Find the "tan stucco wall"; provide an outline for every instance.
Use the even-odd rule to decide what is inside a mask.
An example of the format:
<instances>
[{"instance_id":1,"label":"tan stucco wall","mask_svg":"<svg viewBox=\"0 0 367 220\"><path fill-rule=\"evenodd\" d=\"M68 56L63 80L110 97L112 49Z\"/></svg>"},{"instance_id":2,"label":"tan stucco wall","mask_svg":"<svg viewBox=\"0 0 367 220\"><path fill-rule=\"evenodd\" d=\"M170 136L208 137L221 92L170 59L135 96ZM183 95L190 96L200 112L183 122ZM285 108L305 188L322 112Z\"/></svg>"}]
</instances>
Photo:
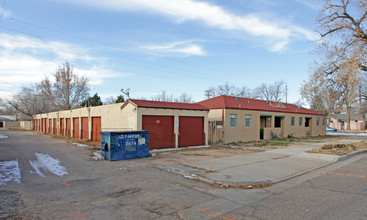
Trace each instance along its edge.
<instances>
[{"instance_id":1,"label":"tan stucco wall","mask_svg":"<svg viewBox=\"0 0 367 220\"><path fill-rule=\"evenodd\" d=\"M208 116L208 120L211 121L223 121L223 111L225 110L221 109L213 109L209 111Z\"/></svg>"},{"instance_id":2,"label":"tan stucco wall","mask_svg":"<svg viewBox=\"0 0 367 220\"><path fill-rule=\"evenodd\" d=\"M137 123L138 127L137 128L138 130L142 130L142 116L145 115L151 115L170 116L174 116L174 125L175 141L175 145L174 147L178 148L179 126L179 116L203 117L204 117L204 127L205 141L205 145L208 145L208 111L183 110L164 109L146 108L138 108Z\"/></svg>"},{"instance_id":3,"label":"tan stucco wall","mask_svg":"<svg viewBox=\"0 0 367 220\"><path fill-rule=\"evenodd\" d=\"M92 117L101 117L101 131L125 131L142 130L142 115L153 115L174 116L175 125L174 130L176 138L175 147L178 147L178 141L179 129L178 125L179 116L193 116L204 117L204 123L205 143L207 146L208 140L208 111L180 110L167 109L149 108L138 108L129 102L123 109L121 109L122 103L118 104L113 104L86 108L82 108L64 111L47 113L48 114L39 114L34 116L33 119L47 118L47 130L50 125L48 119L57 118L57 122L58 136L60 133L60 119L71 118L71 129L74 130L73 118L79 118L79 135L81 128L81 117L88 117L89 127L89 139L91 139L91 131L92 127L91 120ZM65 124L64 129L66 129L66 119ZM222 116L220 112L220 121ZM53 120L52 119L51 126L52 127Z\"/></svg>"},{"instance_id":4,"label":"tan stucco wall","mask_svg":"<svg viewBox=\"0 0 367 220\"><path fill-rule=\"evenodd\" d=\"M310 134L312 136L326 135L326 117L322 116L299 114L282 113L276 112L255 111L232 109L225 109L224 112L225 117L224 124L224 143L236 142L241 141L245 142L248 141L260 140L260 128L265 126L263 121L261 127L260 115L272 115L271 120L266 122L271 122L271 127L264 128L264 139L270 139L272 132L280 138L287 138L288 136L297 137L304 137L308 135L307 130ZM237 127L230 127L230 114L237 114ZM251 123L251 127L245 127L245 115L249 113L252 117ZM281 128L275 128L275 116L282 116L281 123ZM305 127L305 117L312 117L310 127ZM295 126L291 126L291 117L295 117ZM302 126L299 126L299 117L303 118ZM319 118L320 122L318 126L316 124L317 118ZM322 125L322 120L325 119L325 125ZM210 112L208 116L211 116Z\"/></svg>"},{"instance_id":5,"label":"tan stucco wall","mask_svg":"<svg viewBox=\"0 0 367 220\"><path fill-rule=\"evenodd\" d=\"M20 127L26 130L32 130L33 123L31 122L33 121L20 121Z\"/></svg>"},{"instance_id":6,"label":"tan stucco wall","mask_svg":"<svg viewBox=\"0 0 367 220\"><path fill-rule=\"evenodd\" d=\"M338 130L346 130L348 125L348 122L346 121L344 122L344 126L342 126L341 121L338 120L338 119L331 117L330 122L330 127L336 128ZM363 124L362 120L350 120L350 129L353 130L364 130L363 125Z\"/></svg>"}]
</instances>

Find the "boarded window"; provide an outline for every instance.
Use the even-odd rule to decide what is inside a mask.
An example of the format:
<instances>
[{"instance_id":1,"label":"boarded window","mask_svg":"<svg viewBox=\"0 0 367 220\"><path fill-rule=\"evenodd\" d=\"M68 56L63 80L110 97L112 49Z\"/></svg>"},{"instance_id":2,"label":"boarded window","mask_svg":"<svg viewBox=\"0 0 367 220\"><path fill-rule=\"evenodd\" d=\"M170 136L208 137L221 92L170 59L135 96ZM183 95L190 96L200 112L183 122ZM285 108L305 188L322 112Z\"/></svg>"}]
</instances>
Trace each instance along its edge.
<instances>
[{"instance_id":1,"label":"boarded window","mask_svg":"<svg viewBox=\"0 0 367 220\"><path fill-rule=\"evenodd\" d=\"M237 114L230 114L230 127L236 127L237 125Z\"/></svg>"},{"instance_id":2,"label":"boarded window","mask_svg":"<svg viewBox=\"0 0 367 220\"><path fill-rule=\"evenodd\" d=\"M295 117L291 117L291 126L295 126Z\"/></svg>"},{"instance_id":3,"label":"boarded window","mask_svg":"<svg viewBox=\"0 0 367 220\"><path fill-rule=\"evenodd\" d=\"M251 127L251 115L247 114L245 116L245 126L247 127Z\"/></svg>"},{"instance_id":4,"label":"boarded window","mask_svg":"<svg viewBox=\"0 0 367 220\"><path fill-rule=\"evenodd\" d=\"M301 117L299 117L299 126L303 126L303 118Z\"/></svg>"}]
</instances>

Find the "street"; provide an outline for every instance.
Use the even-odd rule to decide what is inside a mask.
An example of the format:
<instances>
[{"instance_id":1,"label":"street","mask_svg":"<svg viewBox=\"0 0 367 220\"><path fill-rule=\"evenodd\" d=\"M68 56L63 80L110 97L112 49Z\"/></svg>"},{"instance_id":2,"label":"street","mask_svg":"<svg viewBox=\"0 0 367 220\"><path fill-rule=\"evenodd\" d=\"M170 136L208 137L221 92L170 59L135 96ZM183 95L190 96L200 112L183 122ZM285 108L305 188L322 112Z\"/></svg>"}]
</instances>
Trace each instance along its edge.
<instances>
[{"instance_id":1,"label":"street","mask_svg":"<svg viewBox=\"0 0 367 220\"><path fill-rule=\"evenodd\" d=\"M0 129L0 151L0 218L19 219L228 219L367 219L367 154L361 154L300 176L265 188L248 190L232 188L226 189L216 187L184 177L173 172L168 172L157 167L161 156L140 159L110 162L110 161L92 161L92 150L85 147L73 145L64 140L30 131L20 131Z\"/></svg>"}]
</instances>

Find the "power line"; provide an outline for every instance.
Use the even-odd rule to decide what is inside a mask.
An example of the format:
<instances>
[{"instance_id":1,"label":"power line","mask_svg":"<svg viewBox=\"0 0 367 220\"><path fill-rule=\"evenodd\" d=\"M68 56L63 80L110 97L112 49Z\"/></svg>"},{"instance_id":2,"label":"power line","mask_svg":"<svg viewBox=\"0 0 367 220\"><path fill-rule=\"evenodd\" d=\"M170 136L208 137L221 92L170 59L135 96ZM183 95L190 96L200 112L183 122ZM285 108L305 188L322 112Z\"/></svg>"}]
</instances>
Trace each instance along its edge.
<instances>
[{"instance_id":1,"label":"power line","mask_svg":"<svg viewBox=\"0 0 367 220\"><path fill-rule=\"evenodd\" d=\"M93 43L99 44L105 46L107 46L111 48L116 49L116 46L100 41L98 41L88 38L73 34L47 27L20 20L13 17L8 19L10 19L10 20L24 24L35 27L40 28L45 30L62 34L89 41ZM230 74L226 71L224 71L212 68L191 63L187 63L180 61L174 60L170 60L170 62L187 65L188 66L194 66L198 67L202 69L206 69L212 72L214 71L215 72L227 75ZM135 61L146 64L147 62L140 59L135 58L125 55L113 55L113 56ZM152 64L154 65L172 69L177 71L183 71L179 68L177 68L157 63ZM200 75L203 76L207 77L211 79L215 78L212 74L208 74L201 72L200 71ZM228 80L226 79L218 78L215 80ZM197 77L197 74L192 75L191 73L191 76L193 76ZM238 76L240 75L237 74L231 73ZM252 78L256 78L257 77L251 76ZM189 73L189 72L185 72L186 74ZM192 69L190 72L193 72ZM244 76L242 75L241 75L242 78Z\"/></svg>"},{"instance_id":2,"label":"power line","mask_svg":"<svg viewBox=\"0 0 367 220\"><path fill-rule=\"evenodd\" d=\"M218 81L219 80L225 80L225 79L217 77L211 76L212 77L208 77L201 75L196 74L192 72L188 72L181 69L177 69L176 71L183 72L187 75L189 74L190 75L197 78L200 78ZM197 80L192 80L180 79L169 77L164 77L160 75L145 73L147 72L142 73L136 72L142 75L155 77L164 78L176 81L197 82ZM27 33L23 31L19 31L11 28L4 27L0 27L0 28L8 30L26 35L35 37L39 37L39 36L32 34ZM155 70L161 72L172 74L174 74L172 71L160 69L158 68L150 67L149 70ZM135 67L142 68L142 65L137 65L130 63L122 61L119 61L120 65L122 63L131 66ZM77 61L73 61L73 63L77 63L88 66L95 67L95 65L84 63ZM111 55L115 57L126 58L125 56ZM40 57L49 58L49 56L43 56L38 54L37 56ZM154 63L153 65L156 65L166 67L166 66ZM11 39L13 41L20 42L22 42L15 39ZM140 60L136 59L135 58L136 61L141 62Z\"/></svg>"},{"instance_id":3,"label":"power line","mask_svg":"<svg viewBox=\"0 0 367 220\"><path fill-rule=\"evenodd\" d=\"M4 81L5 80L0 80L2 82L13 86L21 88L21 87L22 86L18 85Z\"/></svg>"}]
</instances>

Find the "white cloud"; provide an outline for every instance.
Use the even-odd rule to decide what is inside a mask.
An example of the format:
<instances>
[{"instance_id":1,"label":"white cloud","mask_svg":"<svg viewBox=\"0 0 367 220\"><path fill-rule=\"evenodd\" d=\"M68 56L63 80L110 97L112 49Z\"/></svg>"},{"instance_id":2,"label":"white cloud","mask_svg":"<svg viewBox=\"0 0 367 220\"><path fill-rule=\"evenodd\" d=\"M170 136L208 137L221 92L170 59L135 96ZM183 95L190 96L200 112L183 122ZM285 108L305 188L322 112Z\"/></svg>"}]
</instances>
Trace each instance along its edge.
<instances>
[{"instance_id":1,"label":"white cloud","mask_svg":"<svg viewBox=\"0 0 367 220\"><path fill-rule=\"evenodd\" d=\"M90 85L103 84L103 79L115 77L117 74L95 61L102 60L87 54L88 50L77 45L64 42L52 41L47 41L29 37L22 35L11 35L2 33L0 36L0 79L0 83L2 90L0 96L8 98L13 93L20 90L20 87L32 83L40 82L46 76L52 79L57 67L61 65L66 60L74 66L74 73L78 75L83 75L90 79ZM84 68L76 67L74 63L83 63ZM127 74L118 74L119 77L129 75ZM88 61L93 61L92 65Z\"/></svg>"},{"instance_id":2,"label":"white cloud","mask_svg":"<svg viewBox=\"0 0 367 220\"><path fill-rule=\"evenodd\" d=\"M243 31L254 36L261 36L269 38L278 47L282 44L283 48L287 45L283 42L288 42L290 38L294 37L314 40L312 32L290 25L277 23L274 21L267 21L260 16L255 14L239 15L234 14L216 5L202 1L186 0L107 0L103 1L97 0L69 0L70 3L97 7L117 11L126 10L149 11L165 15L175 19L177 22L194 21L200 21L208 26L215 27L225 30Z\"/></svg>"},{"instance_id":3,"label":"white cloud","mask_svg":"<svg viewBox=\"0 0 367 220\"><path fill-rule=\"evenodd\" d=\"M160 55L173 55L178 54L186 56L195 55L205 55L206 53L202 48L202 47L193 43L195 41L192 40L188 41L181 41L170 43L158 45L158 44L147 45L140 47L147 50L153 51L159 54Z\"/></svg>"}]
</instances>

